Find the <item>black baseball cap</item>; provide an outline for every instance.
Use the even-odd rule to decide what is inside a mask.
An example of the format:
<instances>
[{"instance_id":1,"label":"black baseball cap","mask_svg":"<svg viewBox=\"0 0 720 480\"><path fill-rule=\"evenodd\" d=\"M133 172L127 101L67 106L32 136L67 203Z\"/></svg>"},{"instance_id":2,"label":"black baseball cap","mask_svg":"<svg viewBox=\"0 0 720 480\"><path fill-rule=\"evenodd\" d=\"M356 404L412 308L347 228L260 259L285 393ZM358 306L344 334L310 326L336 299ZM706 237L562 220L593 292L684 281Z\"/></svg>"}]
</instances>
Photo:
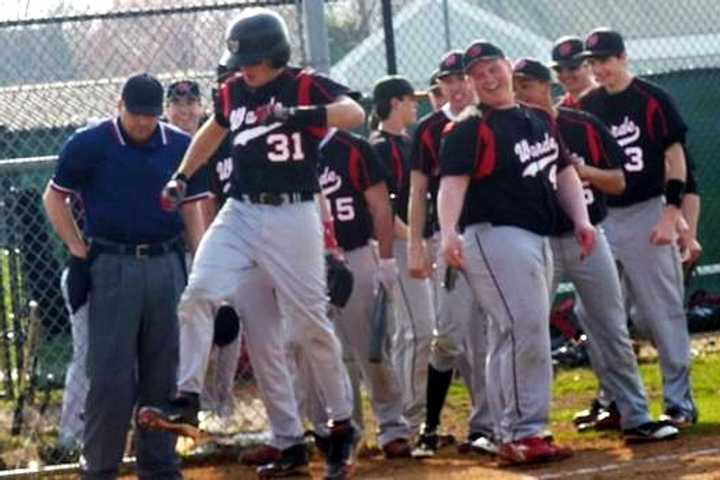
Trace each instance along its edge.
<instances>
[{"instance_id":1,"label":"black baseball cap","mask_svg":"<svg viewBox=\"0 0 720 480\"><path fill-rule=\"evenodd\" d=\"M518 76L541 81L546 82L550 82L552 79L552 74L550 69L537 59L524 57L526 58L520 58L515 61L513 65L513 76Z\"/></svg>"},{"instance_id":2,"label":"black baseball cap","mask_svg":"<svg viewBox=\"0 0 720 480\"><path fill-rule=\"evenodd\" d=\"M437 79L450 75L457 74L464 75L465 71L463 65L463 58L464 54L461 50L447 52L441 59L437 72Z\"/></svg>"},{"instance_id":3,"label":"black baseball cap","mask_svg":"<svg viewBox=\"0 0 720 480\"><path fill-rule=\"evenodd\" d=\"M160 116L163 111L163 103L164 91L160 82L153 76L147 73L143 73L134 75L128 78L123 87L121 97L128 112L139 115Z\"/></svg>"},{"instance_id":4,"label":"black baseball cap","mask_svg":"<svg viewBox=\"0 0 720 480\"><path fill-rule=\"evenodd\" d=\"M417 93L407 79L398 75L384 77L376 82L373 89L373 103L377 104L384 101L387 101L393 98L401 98L408 95L415 96L422 96L422 93Z\"/></svg>"},{"instance_id":5,"label":"black baseball cap","mask_svg":"<svg viewBox=\"0 0 720 480\"><path fill-rule=\"evenodd\" d=\"M571 66L575 67L580 65L582 63L583 59L577 56L584 50L584 43L579 37L573 36L564 36L557 39L554 43L551 53L552 60L549 65L551 68Z\"/></svg>"},{"instance_id":6,"label":"black baseball cap","mask_svg":"<svg viewBox=\"0 0 720 480\"><path fill-rule=\"evenodd\" d=\"M606 57L622 55L625 51L624 41L620 33L605 27L601 27L590 32L586 38L584 44L584 49L580 54L580 58Z\"/></svg>"},{"instance_id":7,"label":"black baseball cap","mask_svg":"<svg viewBox=\"0 0 720 480\"><path fill-rule=\"evenodd\" d=\"M197 82L190 80L182 80L174 82L168 86L166 95L167 101L175 101L182 98L186 98L190 100L200 100L200 88Z\"/></svg>"},{"instance_id":8,"label":"black baseball cap","mask_svg":"<svg viewBox=\"0 0 720 480\"><path fill-rule=\"evenodd\" d=\"M463 60L464 69L467 73L476 62L481 61L505 58L505 55L499 47L488 41L484 40L476 40L467 47L464 53Z\"/></svg>"}]
</instances>

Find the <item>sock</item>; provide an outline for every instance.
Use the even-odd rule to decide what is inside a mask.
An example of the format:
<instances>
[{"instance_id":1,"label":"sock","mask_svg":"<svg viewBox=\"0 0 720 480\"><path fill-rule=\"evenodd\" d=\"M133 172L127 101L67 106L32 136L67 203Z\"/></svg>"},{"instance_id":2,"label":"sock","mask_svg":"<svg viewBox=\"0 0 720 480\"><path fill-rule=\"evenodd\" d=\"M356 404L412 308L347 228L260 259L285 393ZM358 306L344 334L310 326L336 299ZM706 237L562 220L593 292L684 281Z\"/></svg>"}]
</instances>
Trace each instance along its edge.
<instances>
[{"instance_id":1,"label":"sock","mask_svg":"<svg viewBox=\"0 0 720 480\"><path fill-rule=\"evenodd\" d=\"M440 417L453 376L453 369L446 371L440 371L429 365L427 388L427 398L425 431L433 431L437 429L440 423Z\"/></svg>"}]
</instances>

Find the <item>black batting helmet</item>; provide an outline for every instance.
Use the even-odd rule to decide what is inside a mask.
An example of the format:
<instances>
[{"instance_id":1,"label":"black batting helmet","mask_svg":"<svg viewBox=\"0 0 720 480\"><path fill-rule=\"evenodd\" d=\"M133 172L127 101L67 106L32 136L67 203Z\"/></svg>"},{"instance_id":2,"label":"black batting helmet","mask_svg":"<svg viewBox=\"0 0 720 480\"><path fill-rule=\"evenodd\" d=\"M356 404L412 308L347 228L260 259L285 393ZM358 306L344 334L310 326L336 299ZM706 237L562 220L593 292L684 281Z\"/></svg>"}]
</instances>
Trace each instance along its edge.
<instances>
[{"instance_id":1,"label":"black batting helmet","mask_svg":"<svg viewBox=\"0 0 720 480\"><path fill-rule=\"evenodd\" d=\"M263 8L248 8L230 22L225 35L227 48L230 54L226 65L231 71L243 66L255 65L266 59L270 60L274 68L280 68L288 63L290 56L290 49L288 29L285 22L280 15L271 10Z\"/></svg>"}]
</instances>

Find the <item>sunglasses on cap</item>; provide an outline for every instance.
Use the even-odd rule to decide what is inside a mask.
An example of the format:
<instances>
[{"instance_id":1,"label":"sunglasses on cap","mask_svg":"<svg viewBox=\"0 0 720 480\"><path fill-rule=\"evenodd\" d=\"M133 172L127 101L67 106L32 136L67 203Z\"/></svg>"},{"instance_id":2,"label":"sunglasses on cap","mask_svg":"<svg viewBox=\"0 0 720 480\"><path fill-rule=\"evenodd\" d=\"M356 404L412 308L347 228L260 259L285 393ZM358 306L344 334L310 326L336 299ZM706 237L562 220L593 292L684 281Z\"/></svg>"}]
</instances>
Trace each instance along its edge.
<instances>
[{"instance_id":1,"label":"sunglasses on cap","mask_svg":"<svg viewBox=\"0 0 720 480\"><path fill-rule=\"evenodd\" d=\"M171 101L183 98L194 99L200 98L199 84L196 82L188 80L183 80L172 83L168 88L166 96L167 100Z\"/></svg>"}]
</instances>

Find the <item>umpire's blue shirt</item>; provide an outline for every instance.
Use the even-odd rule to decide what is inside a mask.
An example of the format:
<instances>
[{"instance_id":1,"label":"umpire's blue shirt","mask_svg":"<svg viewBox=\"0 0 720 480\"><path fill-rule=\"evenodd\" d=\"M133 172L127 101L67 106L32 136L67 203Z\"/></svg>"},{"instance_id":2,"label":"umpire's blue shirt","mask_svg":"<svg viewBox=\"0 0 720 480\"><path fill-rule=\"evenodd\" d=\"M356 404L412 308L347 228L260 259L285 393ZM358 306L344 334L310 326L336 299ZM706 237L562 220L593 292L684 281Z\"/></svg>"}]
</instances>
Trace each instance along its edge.
<instances>
[{"instance_id":1,"label":"umpire's blue shirt","mask_svg":"<svg viewBox=\"0 0 720 480\"><path fill-rule=\"evenodd\" d=\"M85 233L88 237L95 237L126 244L138 244L162 242L178 236L183 231L183 223L178 212L165 212L160 205L160 193L179 165L190 142L189 136L173 126L160 122L150 140L142 146L133 145L124 131L118 118L104 120L96 125L76 131L66 142L61 153L55 174L49 185L60 192L79 194L83 202L86 216ZM189 183L186 203L208 196L207 177L196 174Z\"/></svg>"}]
</instances>

